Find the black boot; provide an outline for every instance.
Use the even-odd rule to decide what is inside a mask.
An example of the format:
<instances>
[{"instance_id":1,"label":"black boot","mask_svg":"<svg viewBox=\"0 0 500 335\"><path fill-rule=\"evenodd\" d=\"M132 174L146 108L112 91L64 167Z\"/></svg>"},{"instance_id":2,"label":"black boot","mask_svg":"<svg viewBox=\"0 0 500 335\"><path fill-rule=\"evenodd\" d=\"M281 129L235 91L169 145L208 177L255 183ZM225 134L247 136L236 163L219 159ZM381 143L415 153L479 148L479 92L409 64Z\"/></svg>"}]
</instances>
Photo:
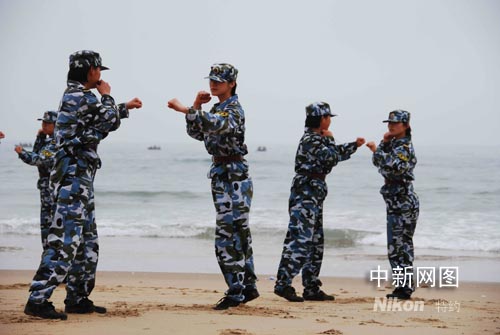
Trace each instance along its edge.
<instances>
[{"instance_id":1,"label":"black boot","mask_svg":"<svg viewBox=\"0 0 500 335\"><path fill-rule=\"evenodd\" d=\"M38 317L45 319L55 319L66 320L68 315L56 311L52 303L53 302L45 301L42 303L38 304L31 301L28 301L23 312L27 315Z\"/></svg>"},{"instance_id":2,"label":"black boot","mask_svg":"<svg viewBox=\"0 0 500 335\"><path fill-rule=\"evenodd\" d=\"M387 298L395 298L403 300L407 300L411 298L411 293L412 295L413 290L409 288L398 287L391 293L386 295Z\"/></svg>"},{"instance_id":3,"label":"black boot","mask_svg":"<svg viewBox=\"0 0 500 335\"><path fill-rule=\"evenodd\" d=\"M295 289L291 286L286 286L284 289L280 290L276 289L275 287L274 292L278 296L282 297L291 302L303 302L304 298L297 296Z\"/></svg>"},{"instance_id":4,"label":"black boot","mask_svg":"<svg viewBox=\"0 0 500 335\"><path fill-rule=\"evenodd\" d=\"M316 301L331 301L335 300L334 296L330 295L327 295L324 291L320 290L317 293L313 294L309 294L303 293L303 297L305 300Z\"/></svg>"},{"instance_id":5,"label":"black boot","mask_svg":"<svg viewBox=\"0 0 500 335\"><path fill-rule=\"evenodd\" d=\"M221 299L218 302L213 308L215 310L225 310L231 307L235 307L239 305L240 303L239 301L233 300L226 296Z\"/></svg>"},{"instance_id":6,"label":"black boot","mask_svg":"<svg viewBox=\"0 0 500 335\"><path fill-rule=\"evenodd\" d=\"M248 287L250 288L245 288L243 291L244 299L242 302L242 303L246 303L255 299L259 297L260 295L257 289L252 287Z\"/></svg>"},{"instance_id":7,"label":"black boot","mask_svg":"<svg viewBox=\"0 0 500 335\"><path fill-rule=\"evenodd\" d=\"M97 306L94 305L93 301L92 301L86 297L76 304L66 304L65 311L67 313L83 314L94 313L104 314L107 311L105 307Z\"/></svg>"}]
</instances>

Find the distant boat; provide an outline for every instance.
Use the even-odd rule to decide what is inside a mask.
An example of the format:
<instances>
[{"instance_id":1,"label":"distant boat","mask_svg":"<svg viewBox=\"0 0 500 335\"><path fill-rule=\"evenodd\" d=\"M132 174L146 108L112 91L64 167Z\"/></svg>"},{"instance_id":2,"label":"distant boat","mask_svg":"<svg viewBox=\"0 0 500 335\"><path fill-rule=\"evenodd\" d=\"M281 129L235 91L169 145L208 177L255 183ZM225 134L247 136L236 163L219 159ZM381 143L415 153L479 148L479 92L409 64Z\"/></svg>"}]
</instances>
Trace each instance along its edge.
<instances>
[{"instance_id":1,"label":"distant boat","mask_svg":"<svg viewBox=\"0 0 500 335\"><path fill-rule=\"evenodd\" d=\"M154 146L150 146L146 149L151 150L161 150L161 147L160 146L152 145Z\"/></svg>"},{"instance_id":2,"label":"distant boat","mask_svg":"<svg viewBox=\"0 0 500 335\"><path fill-rule=\"evenodd\" d=\"M263 152L267 151L267 148L264 146L259 146L257 149L258 152Z\"/></svg>"},{"instance_id":3,"label":"distant boat","mask_svg":"<svg viewBox=\"0 0 500 335\"><path fill-rule=\"evenodd\" d=\"M26 143L28 142L24 143L22 142L17 145L24 147L25 148L32 148L33 146L33 144L31 143Z\"/></svg>"}]
</instances>

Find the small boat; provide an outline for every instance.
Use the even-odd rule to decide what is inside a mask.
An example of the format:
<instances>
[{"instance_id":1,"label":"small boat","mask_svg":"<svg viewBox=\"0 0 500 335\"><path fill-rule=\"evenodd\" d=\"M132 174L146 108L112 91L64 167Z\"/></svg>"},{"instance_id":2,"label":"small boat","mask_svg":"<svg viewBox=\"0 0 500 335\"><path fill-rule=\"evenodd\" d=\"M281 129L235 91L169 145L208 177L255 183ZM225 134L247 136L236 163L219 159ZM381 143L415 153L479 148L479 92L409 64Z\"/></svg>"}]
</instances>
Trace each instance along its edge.
<instances>
[{"instance_id":1,"label":"small boat","mask_svg":"<svg viewBox=\"0 0 500 335\"><path fill-rule=\"evenodd\" d=\"M152 145L154 146L150 146L146 149L151 150L161 150L161 147L160 146Z\"/></svg>"},{"instance_id":2,"label":"small boat","mask_svg":"<svg viewBox=\"0 0 500 335\"><path fill-rule=\"evenodd\" d=\"M257 151L259 152L263 152L267 151L267 148L264 146L258 146Z\"/></svg>"},{"instance_id":3,"label":"small boat","mask_svg":"<svg viewBox=\"0 0 500 335\"><path fill-rule=\"evenodd\" d=\"M17 145L24 147L22 148L32 148L33 146L33 144L31 143L26 142L22 142Z\"/></svg>"}]
</instances>

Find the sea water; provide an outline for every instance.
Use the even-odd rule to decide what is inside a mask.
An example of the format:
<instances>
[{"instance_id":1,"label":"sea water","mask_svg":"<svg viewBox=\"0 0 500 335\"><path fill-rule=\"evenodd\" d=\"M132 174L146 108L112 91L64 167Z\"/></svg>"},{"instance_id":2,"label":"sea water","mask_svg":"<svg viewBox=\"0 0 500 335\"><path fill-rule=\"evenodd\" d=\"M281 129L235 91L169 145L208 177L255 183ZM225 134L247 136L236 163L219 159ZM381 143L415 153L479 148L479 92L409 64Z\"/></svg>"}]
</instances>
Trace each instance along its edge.
<instances>
[{"instance_id":1,"label":"sea water","mask_svg":"<svg viewBox=\"0 0 500 335\"><path fill-rule=\"evenodd\" d=\"M128 143L102 143L99 148L103 164L95 179L96 217L100 241L99 270L191 272L219 272L213 248L215 215L207 174L211 161L201 142L187 140L179 143L156 143L162 150L147 150L148 144ZM500 147L458 147L416 146L417 163L414 186L421 203L420 216L414 237L416 266L459 266L461 280L500 281ZM339 163L327 177L328 195L324 203L325 252L322 275L363 277L378 266L387 270L385 204L379 192L383 179L372 164L370 151L363 146L349 160ZM257 151L257 145L249 145L248 163L255 188L250 217L256 269L258 273L274 275L278 265L288 222L288 197L293 176L295 151L298 142L286 144L266 144L266 151ZM36 269L41 255L39 224L39 194L36 188L37 169L20 161L10 145L4 141L0 146L0 269Z\"/></svg>"}]
</instances>

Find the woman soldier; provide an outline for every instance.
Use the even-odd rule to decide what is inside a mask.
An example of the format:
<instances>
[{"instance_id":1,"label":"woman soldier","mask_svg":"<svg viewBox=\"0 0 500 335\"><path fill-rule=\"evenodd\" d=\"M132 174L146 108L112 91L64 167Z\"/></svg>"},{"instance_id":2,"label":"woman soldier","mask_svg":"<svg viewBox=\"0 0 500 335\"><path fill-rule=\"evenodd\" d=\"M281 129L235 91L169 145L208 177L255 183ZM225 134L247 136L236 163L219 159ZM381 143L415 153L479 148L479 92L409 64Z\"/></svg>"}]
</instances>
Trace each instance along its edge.
<instances>
[{"instance_id":1,"label":"woman soldier","mask_svg":"<svg viewBox=\"0 0 500 335\"><path fill-rule=\"evenodd\" d=\"M53 202L51 193L49 176L54 163L55 150L54 129L57 118L57 111L47 111L39 121L42 121L42 127L38 132L37 137L32 152L28 152L20 145L16 146L14 150L22 161L30 165L37 166L39 174L39 178L37 183L37 187L40 191L40 199L41 203L40 218L41 238L43 251L48 248L48 236L52 218Z\"/></svg>"},{"instance_id":2,"label":"woman soldier","mask_svg":"<svg viewBox=\"0 0 500 335\"><path fill-rule=\"evenodd\" d=\"M318 277L320 272L323 257L324 241L322 212L323 208L323 202L327 194L326 176L338 162L346 160L366 141L362 138L357 138L355 142L337 145L329 128L332 116L329 104L322 102L317 102L306 106L306 129L300 141L296 155L295 166L296 175L293 179L289 201L289 210L290 220L277 275L274 291L277 295L293 302L301 302L305 300L313 300L317 301L334 300L333 296L325 294L320 288L322 284ZM302 269L303 297L297 296L292 284L293 279Z\"/></svg>"},{"instance_id":3,"label":"woman soldier","mask_svg":"<svg viewBox=\"0 0 500 335\"><path fill-rule=\"evenodd\" d=\"M382 122L388 122L388 129L378 147L373 141L366 144L373 153L373 164L379 169L379 173L384 177L385 182L380 191L386 203L387 215L387 239L389 260L393 273L404 271L404 280L401 284L396 282L396 287L392 293L386 296L390 298L409 299L414 290L413 279L413 264L414 256L413 237L419 213L419 200L417 195L414 191L412 182L414 178L413 170L417 161L411 139L410 113L403 110L395 110L389 114L388 119Z\"/></svg>"},{"instance_id":4,"label":"woman soldier","mask_svg":"<svg viewBox=\"0 0 500 335\"><path fill-rule=\"evenodd\" d=\"M210 93L203 91L198 92L192 107L186 107L176 99L168 101L168 107L186 114L187 131L190 136L199 141L204 141L207 152L211 155L213 163L210 170L209 176L212 180L211 184L213 200L217 214L216 219L216 229L215 248L217 260L229 288L225 295L213 308L220 311L253 300L259 296L256 286L249 222L249 214L253 192L253 185L248 173L248 164L243 157L248 153L247 147L244 143L245 125L245 119L244 112L236 94L236 82L238 70L230 64L213 64L209 74L211 94L218 97L219 101L209 112L201 111L201 105L211 100Z\"/></svg>"},{"instance_id":5,"label":"woman soldier","mask_svg":"<svg viewBox=\"0 0 500 335\"><path fill-rule=\"evenodd\" d=\"M116 105L114 99L110 96L111 86L101 78L101 71L109 69L103 65L100 54L90 50L80 50L70 55L67 85L59 107L55 129L55 158L50 177L53 205L52 217L48 237L48 248L42 253L41 261L30 287L30 295L24 311L25 314L47 319L67 320L67 314L57 312L49 299L59 284L66 280L65 312L77 314L98 313L106 313L106 308L96 305L88 298L95 286L96 272L99 255L99 244L95 216L94 193L94 178L101 165L101 160L97 152L99 144L113 131L118 129L123 118L127 118L131 109L143 107L140 99L135 98L126 103ZM97 89L101 96L100 102L92 90Z\"/></svg>"}]
</instances>

